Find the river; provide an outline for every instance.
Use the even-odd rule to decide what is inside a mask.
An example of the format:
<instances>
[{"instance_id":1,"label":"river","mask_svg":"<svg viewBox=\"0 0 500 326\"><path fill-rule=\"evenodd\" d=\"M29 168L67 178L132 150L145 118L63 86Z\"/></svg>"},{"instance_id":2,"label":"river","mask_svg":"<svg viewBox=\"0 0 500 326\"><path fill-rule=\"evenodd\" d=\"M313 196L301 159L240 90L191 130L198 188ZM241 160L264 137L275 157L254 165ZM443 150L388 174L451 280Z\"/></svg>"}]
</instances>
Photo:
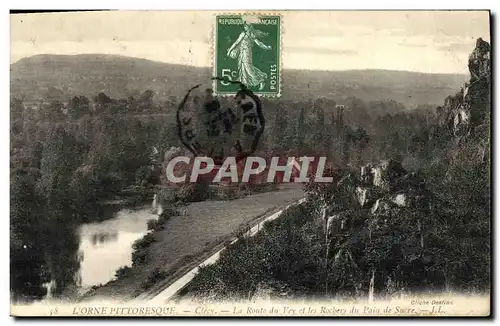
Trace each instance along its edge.
<instances>
[{"instance_id":1,"label":"river","mask_svg":"<svg viewBox=\"0 0 500 326\"><path fill-rule=\"evenodd\" d=\"M133 250L132 245L138 239L143 237L147 232L147 221L159 217L153 214L150 207L145 206L140 208L132 209L122 209L115 213L113 217L101 222L88 223L81 225L79 230L80 240L79 252L84 256L80 266L80 272L82 291L94 285L104 284L113 279L118 268L124 266L131 266L132 262L131 255Z\"/></svg>"}]
</instances>

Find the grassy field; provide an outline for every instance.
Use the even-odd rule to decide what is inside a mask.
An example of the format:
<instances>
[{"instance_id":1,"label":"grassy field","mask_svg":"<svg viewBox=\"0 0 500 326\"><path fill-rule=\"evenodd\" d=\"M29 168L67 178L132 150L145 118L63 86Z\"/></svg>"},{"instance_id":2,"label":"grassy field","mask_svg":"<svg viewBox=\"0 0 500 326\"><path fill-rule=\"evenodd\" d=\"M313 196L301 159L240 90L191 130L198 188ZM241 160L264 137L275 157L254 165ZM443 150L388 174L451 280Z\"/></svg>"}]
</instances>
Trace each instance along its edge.
<instances>
[{"instance_id":1,"label":"grassy field","mask_svg":"<svg viewBox=\"0 0 500 326\"><path fill-rule=\"evenodd\" d=\"M160 291L197 264L222 247L224 243L233 238L235 234L282 207L303 197L304 193L300 187L288 187L272 192L262 193L228 201L208 201L192 203L187 206L181 208L181 215L172 217L165 222L163 230L154 231L151 236L153 241L147 248L147 255L144 262L130 269L120 278L96 289L85 295L84 299L96 299L97 297L116 298L123 300L131 299L145 292L144 285L148 280L157 278L159 272L161 280L150 285L146 292L152 293Z\"/></svg>"}]
</instances>

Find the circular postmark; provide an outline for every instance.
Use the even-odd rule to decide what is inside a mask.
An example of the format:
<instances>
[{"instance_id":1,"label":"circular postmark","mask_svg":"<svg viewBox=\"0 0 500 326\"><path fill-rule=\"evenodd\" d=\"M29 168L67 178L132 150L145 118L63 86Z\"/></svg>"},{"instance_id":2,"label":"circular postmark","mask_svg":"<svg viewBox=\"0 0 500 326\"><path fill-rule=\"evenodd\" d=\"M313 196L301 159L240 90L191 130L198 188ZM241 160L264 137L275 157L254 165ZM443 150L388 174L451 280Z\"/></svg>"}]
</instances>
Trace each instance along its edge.
<instances>
[{"instance_id":1,"label":"circular postmark","mask_svg":"<svg viewBox=\"0 0 500 326\"><path fill-rule=\"evenodd\" d=\"M214 96L212 88L202 84L197 85L191 88L184 97L177 110L177 123L178 135L182 143L195 157L204 156L211 157L216 165L220 165L228 157L232 156L239 161L251 155L256 150L265 125L265 121L260 98L240 82L228 81L232 83L239 84L240 88L234 96L226 97L220 99ZM222 79L214 76L211 81Z\"/></svg>"}]
</instances>

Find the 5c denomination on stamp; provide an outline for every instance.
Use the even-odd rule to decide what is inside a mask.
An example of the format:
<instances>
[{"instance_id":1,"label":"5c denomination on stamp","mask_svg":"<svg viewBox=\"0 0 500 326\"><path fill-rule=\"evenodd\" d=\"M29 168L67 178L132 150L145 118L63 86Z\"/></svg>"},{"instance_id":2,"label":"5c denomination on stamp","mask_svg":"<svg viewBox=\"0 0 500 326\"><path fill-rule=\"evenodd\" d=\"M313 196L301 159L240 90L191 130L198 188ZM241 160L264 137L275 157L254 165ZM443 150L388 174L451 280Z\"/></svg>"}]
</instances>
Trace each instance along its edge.
<instances>
[{"instance_id":1,"label":"5c denomination on stamp","mask_svg":"<svg viewBox=\"0 0 500 326\"><path fill-rule=\"evenodd\" d=\"M234 95L238 90L238 85L230 83L229 81L238 81L246 85L251 91L260 96L277 97L281 95L281 64L280 60L281 42L281 17L277 15L265 15L261 16L255 15L248 16L244 15L216 15L214 63L214 75L223 79L215 82L214 88L216 95Z\"/></svg>"}]
</instances>

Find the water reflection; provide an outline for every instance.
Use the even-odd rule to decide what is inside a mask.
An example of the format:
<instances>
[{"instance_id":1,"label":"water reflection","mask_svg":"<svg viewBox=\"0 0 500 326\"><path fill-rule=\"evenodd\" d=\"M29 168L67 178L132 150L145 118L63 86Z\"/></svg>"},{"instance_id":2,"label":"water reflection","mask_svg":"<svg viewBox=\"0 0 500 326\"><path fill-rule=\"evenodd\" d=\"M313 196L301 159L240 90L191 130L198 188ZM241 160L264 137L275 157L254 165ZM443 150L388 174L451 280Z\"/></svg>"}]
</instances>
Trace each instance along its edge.
<instances>
[{"instance_id":1,"label":"water reflection","mask_svg":"<svg viewBox=\"0 0 500 326\"><path fill-rule=\"evenodd\" d=\"M102 244L104 244L108 242L116 242L118 238L118 232L108 233L110 232L106 232L100 233L102 232L91 235L92 241L91 241L94 246L98 246Z\"/></svg>"},{"instance_id":2,"label":"water reflection","mask_svg":"<svg viewBox=\"0 0 500 326\"><path fill-rule=\"evenodd\" d=\"M144 236L147 231L147 221L158 216L151 214L149 207L144 209L134 210L123 209L115 214L115 217L101 222L83 224L80 228L80 245L79 249L83 256L80 269L81 283L82 287L86 288L93 285L104 284L113 279L117 269L122 266L131 266L132 245L134 241Z\"/></svg>"}]
</instances>

